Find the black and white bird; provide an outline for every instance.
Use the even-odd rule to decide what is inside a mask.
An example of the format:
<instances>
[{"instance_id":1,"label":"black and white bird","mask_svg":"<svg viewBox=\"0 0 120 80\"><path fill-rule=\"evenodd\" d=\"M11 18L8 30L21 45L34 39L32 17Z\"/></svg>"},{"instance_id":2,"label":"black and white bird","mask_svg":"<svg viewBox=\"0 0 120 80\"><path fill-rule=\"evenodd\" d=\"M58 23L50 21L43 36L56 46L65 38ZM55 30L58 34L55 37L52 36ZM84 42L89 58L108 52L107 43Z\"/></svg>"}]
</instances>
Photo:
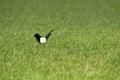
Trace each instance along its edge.
<instances>
[{"instance_id":1,"label":"black and white bird","mask_svg":"<svg viewBox=\"0 0 120 80\"><path fill-rule=\"evenodd\" d=\"M37 33L33 36L36 38L37 42L42 44L46 43L48 39L51 35L51 33L55 30L51 30L46 36L42 36Z\"/></svg>"}]
</instances>

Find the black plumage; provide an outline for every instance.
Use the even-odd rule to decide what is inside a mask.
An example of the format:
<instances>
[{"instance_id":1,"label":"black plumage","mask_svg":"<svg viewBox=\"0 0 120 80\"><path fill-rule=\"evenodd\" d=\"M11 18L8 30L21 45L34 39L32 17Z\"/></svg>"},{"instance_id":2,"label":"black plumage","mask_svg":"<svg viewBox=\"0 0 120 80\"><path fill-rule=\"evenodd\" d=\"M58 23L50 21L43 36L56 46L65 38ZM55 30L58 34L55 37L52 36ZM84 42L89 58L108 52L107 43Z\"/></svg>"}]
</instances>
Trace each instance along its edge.
<instances>
[{"instance_id":1,"label":"black plumage","mask_svg":"<svg viewBox=\"0 0 120 80\"><path fill-rule=\"evenodd\" d=\"M40 38L41 36L37 33L33 36L36 38L37 42L41 43L40 42Z\"/></svg>"}]
</instances>

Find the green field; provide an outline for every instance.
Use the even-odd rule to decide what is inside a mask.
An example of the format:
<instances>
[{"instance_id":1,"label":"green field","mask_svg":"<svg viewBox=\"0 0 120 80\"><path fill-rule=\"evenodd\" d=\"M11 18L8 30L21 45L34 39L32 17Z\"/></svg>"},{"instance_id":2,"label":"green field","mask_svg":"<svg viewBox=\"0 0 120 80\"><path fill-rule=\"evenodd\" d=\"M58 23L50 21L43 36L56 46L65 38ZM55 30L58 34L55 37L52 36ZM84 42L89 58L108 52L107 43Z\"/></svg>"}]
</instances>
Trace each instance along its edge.
<instances>
[{"instance_id":1,"label":"green field","mask_svg":"<svg viewBox=\"0 0 120 80\"><path fill-rule=\"evenodd\" d=\"M0 80L120 80L120 0L0 0ZM46 35L51 29L55 30L50 38L46 44L38 44L34 37L33 37L36 32L42 35Z\"/></svg>"}]
</instances>

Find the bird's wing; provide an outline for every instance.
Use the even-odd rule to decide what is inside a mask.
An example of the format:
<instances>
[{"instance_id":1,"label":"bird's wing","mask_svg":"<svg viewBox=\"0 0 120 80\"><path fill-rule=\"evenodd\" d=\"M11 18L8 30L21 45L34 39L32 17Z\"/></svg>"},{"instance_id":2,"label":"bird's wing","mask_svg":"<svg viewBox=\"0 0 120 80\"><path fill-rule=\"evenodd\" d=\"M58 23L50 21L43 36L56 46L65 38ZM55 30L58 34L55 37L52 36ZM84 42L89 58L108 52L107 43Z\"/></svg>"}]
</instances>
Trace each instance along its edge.
<instances>
[{"instance_id":1,"label":"bird's wing","mask_svg":"<svg viewBox=\"0 0 120 80\"><path fill-rule=\"evenodd\" d=\"M46 36L46 38L47 40L50 36L52 31L53 32L55 30L51 30Z\"/></svg>"}]
</instances>

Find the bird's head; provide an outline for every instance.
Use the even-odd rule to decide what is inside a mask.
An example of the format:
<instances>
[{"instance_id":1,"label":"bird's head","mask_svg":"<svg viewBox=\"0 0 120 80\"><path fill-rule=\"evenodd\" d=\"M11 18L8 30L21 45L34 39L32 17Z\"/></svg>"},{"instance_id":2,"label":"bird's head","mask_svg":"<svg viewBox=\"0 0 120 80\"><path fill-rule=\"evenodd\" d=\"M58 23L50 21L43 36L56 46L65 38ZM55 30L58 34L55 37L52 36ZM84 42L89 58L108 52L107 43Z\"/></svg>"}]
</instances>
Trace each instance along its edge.
<instances>
[{"instance_id":1,"label":"bird's head","mask_svg":"<svg viewBox=\"0 0 120 80\"><path fill-rule=\"evenodd\" d=\"M41 37L37 32L34 36L34 37L39 38Z\"/></svg>"}]
</instances>

